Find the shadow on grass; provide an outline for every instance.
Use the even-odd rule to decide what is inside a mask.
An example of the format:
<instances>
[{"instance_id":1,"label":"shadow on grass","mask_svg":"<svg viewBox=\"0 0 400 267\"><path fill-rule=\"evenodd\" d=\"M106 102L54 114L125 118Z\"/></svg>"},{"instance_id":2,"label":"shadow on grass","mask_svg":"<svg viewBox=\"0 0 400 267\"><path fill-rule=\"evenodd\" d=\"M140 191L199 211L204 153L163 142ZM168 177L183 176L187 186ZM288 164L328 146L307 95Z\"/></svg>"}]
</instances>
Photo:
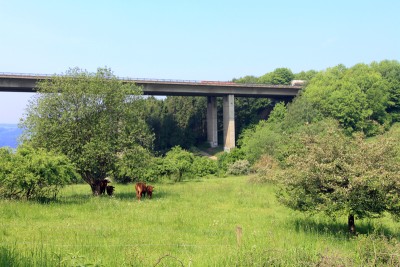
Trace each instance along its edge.
<instances>
[{"instance_id":1,"label":"shadow on grass","mask_svg":"<svg viewBox=\"0 0 400 267\"><path fill-rule=\"evenodd\" d=\"M353 236L349 234L346 223L333 220L329 221L329 219L319 220L315 218L309 217L304 218L297 218L292 220L296 231L299 232L303 232L320 235L327 235L332 236L338 238L349 238ZM387 227L380 224L376 226L370 221L359 220L358 223L356 220L356 228L357 234L363 234L378 233L384 235L388 237L392 237L400 239L400 233L393 231Z\"/></svg>"},{"instance_id":2,"label":"shadow on grass","mask_svg":"<svg viewBox=\"0 0 400 267\"><path fill-rule=\"evenodd\" d=\"M133 192L116 192L113 197L114 198L122 200L137 200L135 191L131 191ZM166 198L171 195L169 192L165 191L157 191L155 190L152 195L152 199L149 199L147 195L146 196L141 198L143 200L148 200L150 201L156 199L161 199ZM100 196L103 197L109 197L107 196Z\"/></svg>"},{"instance_id":3,"label":"shadow on grass","mask_svg":"<svg viewBox=\"0 0 400 267\"><path fill-rule=\"evenodd\" d=\"M54 203L61 204L83 204L89 201L93 196L89 194L81 194L75 193L77 194L72 194L67 196L61 197L54 201Z\"/></svg>"},{"instance_id":4,"label":"shadow on grass","mask_svg":"<svg viewBox=\"0 0 400 267\"><path fill-rule=\"evenodd\" d=\"M94 196L90 194L81 194L77 193L62 197L56 200L52 201L53 203L64 204L83 204L88 202L95 198L102 199L116 199L124 201L130 201L137 200L136 196L136 192L132 191L133 192L120 192L116 191L112 197L106 195ZM151 199L150 200L146 194L146 197L142 197L142 201L149 201L157 199L161 199L166 198L171 195L171 193L164 191L154 191Z\"/></svg>"}]
</instances>

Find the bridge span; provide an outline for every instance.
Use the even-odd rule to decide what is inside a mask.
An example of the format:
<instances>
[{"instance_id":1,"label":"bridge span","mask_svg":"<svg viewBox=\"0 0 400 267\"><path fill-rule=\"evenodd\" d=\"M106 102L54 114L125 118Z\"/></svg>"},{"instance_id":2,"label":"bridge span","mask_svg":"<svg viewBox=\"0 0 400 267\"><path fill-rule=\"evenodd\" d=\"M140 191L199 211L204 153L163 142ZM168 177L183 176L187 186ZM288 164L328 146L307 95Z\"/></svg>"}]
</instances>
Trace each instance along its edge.
<instances>
[{"instance_id":1,"label":"bridge span","mask_svg":"<svg viewBox=\"0 0 400 267\"><path fill-rule=\"evenodd\" d=\"M251 84L242 84L230 82L208 81L177 80L144 79L136 78L118 78L124 82L133 83L142 87L143 94L148 95L171 96L207 96L208 100L207 109L207 131L208 141L212 147L218 146L217 121L217 104L216 97L223 97L224 150L228 151L235 147L235 132L234 109L234 97L260 97L287 100L289 100L296 96L302 88L302 86L279 85ZM50 79L53 75L42 74L0 73L0 92L27 92L32 93L36 92L36 83L41 80Z\"/></svg>"}]
</instances>

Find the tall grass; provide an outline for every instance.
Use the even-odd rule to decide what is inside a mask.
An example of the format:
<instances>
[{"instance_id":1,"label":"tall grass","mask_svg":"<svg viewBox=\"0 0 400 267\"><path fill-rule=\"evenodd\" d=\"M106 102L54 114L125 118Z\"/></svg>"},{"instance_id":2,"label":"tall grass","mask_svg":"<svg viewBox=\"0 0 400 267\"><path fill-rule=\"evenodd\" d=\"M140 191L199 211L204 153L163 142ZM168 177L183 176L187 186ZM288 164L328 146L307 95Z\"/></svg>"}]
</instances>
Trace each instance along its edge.
<instances>
[{"instance_id":1,"label":"tall grass","mask_svg":"<svg viewBox=\"0 0 400 267\"><path fill-rule=\"evenodd\" d=\"M400 235L400 224L392 222L390 218L358 221L358 230L363 234L370 232L383 233L390 238L381 238L376 234L374 242L388 249L380 250L381 254L388 254L389 260L373 253L373 246L368 248L372 253L365 253L366 244L370 244L368 237L364 236L353 238L347 237L345 217L334 220L322 216L308 217L283 207L275 200L275 186L248 183L248 177L230 177L197 181L192 181L173 184L156 184L152 200L136 201L133 185L116 185L115 197L92 197L89 185L77 185L66 187L58 201L46 204L30 202L0 201L0 266L268 266L309 266L356 265L375 264L381 262L396 263L396 248ZM242 228L242 236L238 244L237 227Z\"/></svg>"}]
</instances>

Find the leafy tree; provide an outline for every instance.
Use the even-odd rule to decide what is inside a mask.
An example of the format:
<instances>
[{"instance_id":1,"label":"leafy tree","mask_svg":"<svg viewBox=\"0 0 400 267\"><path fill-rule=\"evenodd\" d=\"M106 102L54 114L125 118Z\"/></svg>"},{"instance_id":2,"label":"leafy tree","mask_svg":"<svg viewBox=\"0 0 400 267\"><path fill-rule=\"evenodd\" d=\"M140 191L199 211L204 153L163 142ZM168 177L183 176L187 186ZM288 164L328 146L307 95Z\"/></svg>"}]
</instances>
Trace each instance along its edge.
<instances>
[{"instance_id":1,"label":"leafy tree","mask_svg":"<svg viewBox=\"0 0 400 267\"><path fill-rule=\"evenodd\" d=\"M268 122L274 123L275 122L281 122L284 120L287 113L287 110L284 102L280 102L274 106L274 108L270 114L269 119L268 117Z\"/></svg>"},{"instance_id":2,"label":"leafy tree","mask_svg":"<svg viewBox=\"0 0 400 267\"><path fill-rule=\"evenodd\" d=\"M134 149L139 154L151 148L153 138L143 117L144 111L140 88L130 83L124 83L116 78L110 69L99 68L95 74L75 68L68 71L64 75L41 81L37 84L38 96L28 105L27 114L22 123L22 127L25 128L25 138L36 148L43 148L64 154L75 164L84 181L91 186L93 194L98 194L96 185L96 181L103 179L110 173L119 173L116 169L119 157ZM136 149L140 146L144 149Z\"/></svg>"},{"instance_id":3,"label":"leafy tree","mask_svg":"<svg viewBox=\"0 0 400 267\"><path fill-rule=\"evenodd\" d=\"M57 195L62 187L79 179L79 175L77 174L73 165L66 156L57 154L53 152L48 152L43 149L35 149L27 145L23 145L18 147L15 153L8 149L0 148L0 197L12 199L42 200L56 199Z\"/></svg>"},{"instance_id":4,"label":"leafy tree","mask_svg":"<svg viewBox=\"0 0 400 267\"><path fill-rule=\"evenodd\" d=\"M267 98L258 98L237 97L235 100L235 129L236 129L235 133L237 138L243 130L251 126L257 124L261 120L266 120L274 106L274 102ZM223 129L223 125L221 125L221 130ZM221 116L220 123L223 119Z\"/></svg>"},{"instance_id":5,"label":"leafy tree","mask_svg":"<svg viewBox=\"0 0 400 267\"><path fill-rule=\"evenodd\" d=\"M306 97L308 102L325 117L331 117L337 119L349 134L355 131L362 131L369 136L381 133L391 123L391 118L387 111L389 104L389 83L383 78L381 74L367 65L359 64L349 69L342 65L331 68L317 74L309 83L302 97Z\"/></svg>"},{"instance_id":6,"label":"leafy tree","mask_svg":"<svg viewBox=\"0 0 400 267\"><path fill-rule=\"evenodd\" d=\"M305 97L300 96L295 98L292 102L287 104L287 111L282 121L281 119L282 125L282 130L284 131L295 132L298 127L302 127L304 125L310 124L322 120L324 117L318 109Z\"/></svg>"},{"instance_id":7,"label":"leafy tree","mask_svg":"<svg viewBox=\"0 0 400 267\"><path fill-rule=\"evenodd\" d=\"M124 150L124 151L117 160L116 165L116 173L112 173L114 177L117 182L125 183L141 181L154 181L154 178L148 177L149 168L151 168L154 158L149 150L139 145L128 148Z\"/></svg>"},{"instance_id":8,"label":"leafy tree","mask_svg":"<svg viewBox=\"0 0 400 267\"><path fill-rule=\"evenodd\" d=\"M300 150L288 157L288 166L280 174L280 179L285 186L280 194L280 200L285 204L293 209L308 212L324 212L329 215L344 214L348 215L348 226L351 233L355 234L355 218L368 218L381 216L386 211L398 217L400 210L400 169L398 149L396 142L384 136L378 137L373 141L367 140L360 134L350 137L345 135L335 123L330 123L323 132L316 134L304 134L297 139L302 145Z\"/></svg>"},{"instance_id":9,"label":"leafy tree","mask_svg":"<svg viewBox=\"0 0 400 267\"><path fill-rule=\"evenodd\" d=\"M314 70L311 70L307 71L301 71L301 72L294 75L294 79L299 80L304 80L309 81L313 78L315 77L318 72Z\"/></svg>"},{"instance_id":10,"label":"leafy tree","mask_svg":"<svg viewBox=\"0 0 400 267\"><path fill-rule=\"evenodd\" d=\"M232 82L238 83L249 84L255 84L259 83L258 80L259 79L255 76L249 75L247 76L245 76L240 78L236 78L232 79Z\"/></svg>"},{"instance_id":11,"label":"leafy tree","mask_svg":"<svg viewBox=\"0 0 400 267\"><path fill-rule=\"evenodd\" d=\"M290 105L288 108L282 101L281 103L276 104L267 121L260 121L258 124L246 129L242 132L238 141L238 144L246 159L253 164L259 160L264 155L268 155L273 157L282 159L282 155L280 155L283 151L285 147L290 147L291 141L289 136L288 138L288 133L292 133L296 131L298 127L304 124L304 121L299 120L300 112L299 105ZM295 112L291 111L293 106Z\"/></svg>"},{"instance_id":12,"label":"leafy tree","mask_svg":"<svg viewBox=\"0 0 400 267\"><path fill-rule=\"evenodd\" d=\"M255 163L261 156L266 154L275 156L275 154L282 141L282 135L280 134L280 130L279 125L273 123L269 123L265 121L262 121L255 126L247 129L243 131L238 142L241 152L245 155L242 159L247 159L251 164Z\"/></svg>"},{"instance_id":13,"label":"leafy tree","mask_svg":"<svg viewBox=\"0 0 400 267\"><path fill-rule=\"evenodd\" d=\"M384 60L385 61L371 63L371 68L379 72L382 76L388 83L389 91L389 106L387 112L391 114L393 122L400 122L400 62L393 60L394 61Z\"/></svg>"},{"instance_id":14,"label":"leafy tree","mask_svg":"<svg viewBox=\"0 0 400 267\"><path fill-rule=\"evenodd\" d=\"M260 83L278 85L289 85L292 80L294 79L294 75L290 69L286 68L278 68L271 72L266 74L260 77L259 76L258 82Z\"/></svg>"},{"instance_id":15,"label":"leafy tree","mask_svg":"<svg viewBox=\"0 0 400 267\"><path fill-rule=\"evenodd\" d=\"M194 162L194 155L190 152L185 150L178 146L176 146L171 149L166 155L164 159L165 165L166 163L169 167L169 168L175 177L175 181L180 182L178 181L182 181L184 175L191 172L192 163Z\"/></svg>"}]
</instances>

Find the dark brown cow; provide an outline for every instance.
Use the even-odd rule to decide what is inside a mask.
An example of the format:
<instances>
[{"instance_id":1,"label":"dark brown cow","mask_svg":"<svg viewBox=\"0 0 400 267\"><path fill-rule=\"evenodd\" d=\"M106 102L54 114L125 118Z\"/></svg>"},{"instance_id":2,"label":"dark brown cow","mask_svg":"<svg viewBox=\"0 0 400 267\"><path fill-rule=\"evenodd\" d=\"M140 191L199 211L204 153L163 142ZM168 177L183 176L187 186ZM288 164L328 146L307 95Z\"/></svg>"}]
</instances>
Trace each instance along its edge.
<instances>
[{"instance_id":1,"label":"dark brown cow","mask_svg":"<svg viewBox=\"0 0 400 267\"><path fill-rule=\"evenodd\" d=\"M149 198L151 199L152 197L152 195L154 187L149 185L146 187L146 190Z\"/></svg>"},{"instance_id":2,"label":"dark brown cow","mask_svg":"<svg viewBox=\"0 0 400 267\"><path fill-rule=\"evenodd\" d=\"M109 182L107 179L104 179L100 181L100 195L103 194L105 194L107 185Z\"/></svg>"},{"instance_id":3,"label":"dark brown cow","mask_svg":"<svg viewBox=\"0 0 400 267\"><path fill-rule=\"evenodd\" d=\"M137 182L135 186L136 194L138 201L140 201L141 197L146 195L147 189L146 184L144 183L139 182L138 184Z\"/></svg>"},{"instance_id":4,"label":"dark brown cow","mask_svg":"<svg viewBox=\"0 0 400 267\"><path fill-rule=\"evenodd\" d=\"M107 186L106 189L107 194L110 196L112 196L115 188L114 186Z\"/></svg>"}]
</instances>

